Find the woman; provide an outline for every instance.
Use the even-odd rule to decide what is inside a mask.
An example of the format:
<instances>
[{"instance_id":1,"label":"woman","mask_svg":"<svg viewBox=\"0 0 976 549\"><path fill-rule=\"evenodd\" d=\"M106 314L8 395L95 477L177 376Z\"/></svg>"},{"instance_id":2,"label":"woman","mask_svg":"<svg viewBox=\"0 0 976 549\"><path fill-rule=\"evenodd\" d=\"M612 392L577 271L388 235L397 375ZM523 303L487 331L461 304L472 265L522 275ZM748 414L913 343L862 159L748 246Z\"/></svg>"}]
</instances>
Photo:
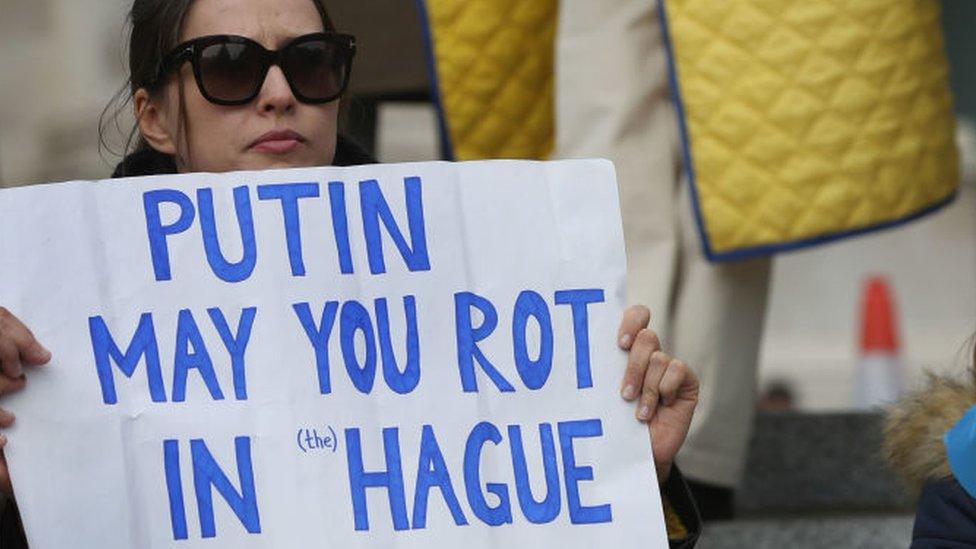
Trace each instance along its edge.
<instances>
[{"instance_id":1,"label":"woman","mask_svg":"<svg viewBox=\"0 0 976 549\"><path fill-rule=\"evenodd\" d=\"M131 13L132 31L130 42L131 97L140 138L135 152L126 157L114 172L117 177L184 172L216 172L324 165L351 165L371 162L368 156L337 133L338 99L347 85L354 47L351 37L337 34L320 0L135 0ZM693 544L698 520L681 478L672 468L674 457L685 437L698 397L698 380L685 364L662 353L657 336L648 328L650 313L644 306L627 309L617 335L621 348L630 352L621 387L621 397L637 403L634 413L654 431L654 464L667 501L682 546ZM52 357L13 314L0 307L0 395L25 388L24 366L40 366ZM13 496L1 450L7 439L0 435L0 492ZM0 410L0 427L9 427L15 418ZM1 541L11 527L0 527Z\"/></svg>"}]
</instances>

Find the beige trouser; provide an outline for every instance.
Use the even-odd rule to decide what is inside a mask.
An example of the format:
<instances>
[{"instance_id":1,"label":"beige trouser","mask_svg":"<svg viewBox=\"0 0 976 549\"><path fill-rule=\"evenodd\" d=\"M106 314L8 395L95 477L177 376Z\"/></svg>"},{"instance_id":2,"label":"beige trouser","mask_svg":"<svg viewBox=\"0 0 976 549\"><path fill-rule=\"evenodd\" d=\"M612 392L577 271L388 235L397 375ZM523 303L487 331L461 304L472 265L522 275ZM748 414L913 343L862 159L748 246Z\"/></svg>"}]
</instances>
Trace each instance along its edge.
<instances>
[{"instance_id":1,"label":"beige trouser","mask_svg":"<svg viewBox=\"0 0 976 549\"><path fill-rule=\"evenodd\" d=\"M688 477L732 488L741 478L754 411L757 357L764 317L769 275L769 260L710 265L703 256L692 213L687 183L683 177L679 135L668 83L666 53L654 0L561 0L556 49L556 158L605 157L616 163L628 260L628 300L652 308L652 325L659 333L667 351L690 364L702 379L702 393L691 431L677 461Z\"/></svg>"}]
</instances>

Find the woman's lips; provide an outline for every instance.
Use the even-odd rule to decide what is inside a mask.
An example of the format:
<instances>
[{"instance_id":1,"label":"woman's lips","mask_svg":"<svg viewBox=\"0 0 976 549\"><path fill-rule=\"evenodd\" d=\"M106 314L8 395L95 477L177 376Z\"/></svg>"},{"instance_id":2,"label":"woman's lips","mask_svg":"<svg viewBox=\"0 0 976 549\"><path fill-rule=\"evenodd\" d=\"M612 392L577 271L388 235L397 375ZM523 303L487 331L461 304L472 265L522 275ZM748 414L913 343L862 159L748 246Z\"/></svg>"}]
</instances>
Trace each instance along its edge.
<instances>
[{"instance_id":1,"label":"woman's lips","mask_svg":"<svg viewBox=\"0 0 976 549\"><path fill-rule=\"evenodd\" d=\"M276 154L282 154L290 152L306 141L304 137L294 131L288 130L278 130L268 132L264 134L249 145L248 149L257 152Z\"/></svg>"}]
</instances>

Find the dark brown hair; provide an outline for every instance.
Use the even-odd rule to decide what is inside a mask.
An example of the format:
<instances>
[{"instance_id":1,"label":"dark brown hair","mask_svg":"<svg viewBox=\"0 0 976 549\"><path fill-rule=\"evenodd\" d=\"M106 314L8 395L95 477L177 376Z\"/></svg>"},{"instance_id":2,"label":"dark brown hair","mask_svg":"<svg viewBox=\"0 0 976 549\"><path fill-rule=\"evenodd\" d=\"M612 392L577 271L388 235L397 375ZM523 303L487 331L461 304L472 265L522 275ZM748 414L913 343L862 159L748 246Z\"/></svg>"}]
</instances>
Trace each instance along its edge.
<instances>
[{"instance_id":1,"label":"dark brown hair","mask_svg":"<svg viewBox=\"0 0 976 549\"><path fill-rule=\"evenodd\" d=\"M129 31L128 56L129 77L124 85L116 94L102 112L99 125L99 142L102 150L113 152L105 137L105 132L111 123L118 129L118 115L130 105L133 96L138 89L145 88L151 95L159 92L165 81L158 78L164 58L179 43L186 18L194 0L134 0L127 19ZM119 155L124 156L128 153L148 150L151 146L139 135L134 148L132 143L138 134L138 122L129 130L125 146ZM331 32L336 30L322 0L311 0L320 16L325 30ZM181 116L180 127L186 125L185 117ZM180 99L182 104L182 86Z\"/></svg>"}]
</instances>

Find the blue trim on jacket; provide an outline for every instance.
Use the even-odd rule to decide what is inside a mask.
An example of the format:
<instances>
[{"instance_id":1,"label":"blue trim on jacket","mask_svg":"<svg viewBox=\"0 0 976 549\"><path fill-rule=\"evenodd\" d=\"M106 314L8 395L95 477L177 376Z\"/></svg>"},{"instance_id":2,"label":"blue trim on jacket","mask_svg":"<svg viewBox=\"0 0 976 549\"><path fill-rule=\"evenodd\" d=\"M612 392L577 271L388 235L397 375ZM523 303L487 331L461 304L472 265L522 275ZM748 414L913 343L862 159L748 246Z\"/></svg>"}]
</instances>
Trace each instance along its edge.
<instances>
[{"instance_id":1,"label":"blue trim on jacket","mask_svg":"<svg viewBox=\"0 0 976 549\"><path fill-rule=\"evenodd\" d=\"M436 57L434 51L434 40L425 0L414 0L417 7L426 56L426 63L430 86L430 95L436 111L438 120L439 139L443 160L455 161L455 156L447 125L446 114L444 109L436 63Z\"/></svg>"}]
</instances>

